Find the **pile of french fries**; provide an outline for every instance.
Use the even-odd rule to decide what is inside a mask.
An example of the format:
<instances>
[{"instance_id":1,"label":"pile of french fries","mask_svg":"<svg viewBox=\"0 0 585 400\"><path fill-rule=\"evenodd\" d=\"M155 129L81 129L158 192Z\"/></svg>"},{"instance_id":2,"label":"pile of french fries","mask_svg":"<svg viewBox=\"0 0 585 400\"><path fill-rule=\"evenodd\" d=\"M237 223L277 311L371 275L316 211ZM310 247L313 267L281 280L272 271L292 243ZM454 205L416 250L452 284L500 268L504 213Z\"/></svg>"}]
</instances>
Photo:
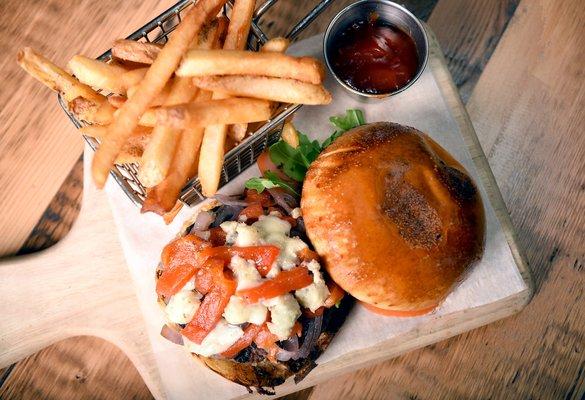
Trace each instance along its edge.
<instances>
[{"instance_id":1,"label":"pile of french fries","mask_svg":"<svg viewBox=\"0 0 585 400\"><path fill-rule=\"evenodd\" d=\"M204 196L213 196L218 189L225 152L252 134L248 124L269 120L280 103L309 104L328 104L332 96L323 88L324 68L320 61L307 57L293 57L284 54L289 44L288 39L276 38L268 41L259 52L245 51L256 0L234 0L229 20L219 13L227 0L199 0L189 8L165 45L124 40L117 40L112 47L112 61L104 62L80 55L74 56L68 63L69 74L30 48L20 50L17 61L26 71L50 88L60 93L72 112L87 125L80 129L84 134L95 138L101 143L93 158L92 175L97 187L102 188L114 163L134 163L139 165L139 180L148 191L142 209L165 216L168 223L180 207L178 199L181 190L189 179L198 174Z\"/></svg>"}]
</instances>

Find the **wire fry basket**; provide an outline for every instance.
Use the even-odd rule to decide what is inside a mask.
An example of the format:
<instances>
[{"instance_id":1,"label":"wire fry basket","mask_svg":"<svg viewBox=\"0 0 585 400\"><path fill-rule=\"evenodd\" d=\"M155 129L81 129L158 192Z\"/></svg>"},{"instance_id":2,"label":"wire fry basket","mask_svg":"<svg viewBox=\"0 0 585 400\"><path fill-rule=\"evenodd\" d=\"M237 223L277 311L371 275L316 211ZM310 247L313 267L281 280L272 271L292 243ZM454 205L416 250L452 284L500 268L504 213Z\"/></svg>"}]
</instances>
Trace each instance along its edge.
<instances>
[{"instance_id":1,"label":"wire fry basket","mask_svg":"<svg viewBox=\"0 0 585 400\"><path fill-rule=\"evenodd\" d=\"M266 148L280 139L282 127L285 120L301 107L301 105L287 104L280 107L278 113L261 126L241 143L225 154L220 183L220 188L235 178L246 169L254 164L257 158ZM192 4L194 0L181 0L126 38L131 40L166 44L169 35L181 21L184 10ZM140 182L138 178L138 164L115 164L110 174L134 204L139 207L143 204L146 194L146 189ZM248 40L248 49L257 51L269 38L260 26L261 17L279 0L267 0L256 9L253 16L250 33ZM314 8L292 27L285 36L293 41L333 0L321 0ZM199 179L195 176L184 187L179 198L182 202L188 205L194 205L204 200ZM69 109L65 100L58 94L58 102L73 124L78 128L86 124L77 118ZM99 147L99 143L96 139L84 135L84 139L94 151ZM102 61L108 61L112 59L111 51L109 50L97 58ZM233 4L233 0L229 0L222 13L229 17L229 12Z\"/></svg>"}]
</instances>

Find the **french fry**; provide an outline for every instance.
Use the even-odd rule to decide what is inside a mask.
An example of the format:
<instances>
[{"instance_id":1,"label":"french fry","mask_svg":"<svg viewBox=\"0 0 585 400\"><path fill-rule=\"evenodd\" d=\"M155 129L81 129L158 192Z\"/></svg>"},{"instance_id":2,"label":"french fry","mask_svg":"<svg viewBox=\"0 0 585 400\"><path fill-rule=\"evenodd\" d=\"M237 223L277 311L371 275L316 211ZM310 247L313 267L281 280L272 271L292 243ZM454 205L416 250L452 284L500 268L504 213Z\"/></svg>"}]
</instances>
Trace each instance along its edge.
<instances>
[{"instance_id":1,"label":"french fry","mask_svg":"<svg viewBox=\"0 0 585 400\"><path fill-rule=\"evenodd\" d=\"M269 52L277 52L284 53L287 49L291 42L287 39L282 37L278 37L268 40L262 47L260 51ZM247 124L236 124L229 127L229 136L237 143L241 142L245 137L248 130Z\"/></svg>"},{"instance_id":2,"label":"french fry","mask_svg":"<svg viewBox=\"0 0 585 400\"><path fill-rule=\"evenodd\" d=\"M298 132L294 126L291 122L285 122L281 134L281 139L290 145L291 147L296 148L299 146L299 137Z\"/></svg>"},{"instance_id":3,"label":"french fry","mask_svg":"<svg viewBox=\"0 0 585 400\"><path fill-rule=\"evenodd\" d=\"M227 124L215 124L206 128L201 147L201 153L199 161L199 180L201 184L204 195L209 196L213 195L217 191L223 162L224 149L228 128ZM224 44L224 50L241 50L245 48L246 43L251 24L252 17L255 7L255 0L236 0L233 5L230 22ZM228 96L222 94L214 93L212 99L222 99ZM240 127L239 130L247 130L247 127Z\"/></svg>"},{"instance_id":4,"label":"french fry","mask_svg":"<svg viewBox=\"0 0 585 400\"><path fill-rule=\"evenodd\" d=\"M144 112L140 118L139 123L140 126L151 127L155 127L157 122L156 108L151 108Z\"/></svg>"},{"instance_id":5,"label":"french fry","mask_svg":"<svg viewBox=\"0 0 585 400\"><path fill-rule=\"evenodd\" d=\"M150 107L157 107L165 104L168 98L173 86L173 84L176 79L172 78L173 79L169 80L162 90L158 93L150 103ZM132 99L136 94L138 90L138 85L128 88L127 95L127 99ZM197 88L193 88L193 90L197 91Z\"/></svg>"},{"instance_id":6,"label":"french fry","mask_svg":"<svg viewBox=\"0 0 585 400\"><path fill-rule=\"evenodd\" d=\"M251 25L252 18L255 7L255 0L235 0L232 10L227 34L223 48L226 49L241 50L245 48Z\"/></svg>"},{"instance_id":7,"label":"french fry","mask_svg":"<svg viewBox=\"0 0 585 400\"><path fill-rule=\"evenodd\" d=\"M227 98L225 99L215 99L203 102L195 102L165 107L161 107L156 110L157 123L167 126L179 129L202 126L219 125L265 121L269 119L271 115L271 111L270 102L265 100L245 98Z\"/></svg>"},{"instance_id":8,"label":"french fry","mask_svg":"<svg viewBox=\"0 0 585 400\"><path fill-rule=\"evenodd\" d=\"M160 44L144 42L139 42L125 39L115 40L112 50L112 56L118 59L143 64L152 64L160 52L163 46Z\"/></svg>"},{"instance_id":9,"label":"french fry","mask_svg":"<svg viewBox=\"0 0 585 400\"><path fill-rule=\"evenodd\" d=\"M165 224L169 225L174 219L178 213L179 213L183 206L183 203L180 201L176 201L176 203L174 207L170 211L163 214L162 217L165 223Z\"/></svg>"},{"instance_id":10,"label":"french fry","mask_svg":"<svg viewBox=\"0 0 585 400\"><path fill-rule=\"evenodd\" d=\"M256 98L265 99L283 103L304 104L314 105L327 104L331 103L331 95L325 88L320 85L316 85L291 79L287 79L252 76L224 76L214 77L210 76L193 78L195 85L202 89L209 90L227 95Z\"/></svg>"},{"instance_id":11,"label":"french fry","mask_svg":"<svg viewBox=\"0 0 585 400\"><path fill-rule=\"evenodd\" d=\"M242 141L245 137L248 130L248 124L233 124L235 125L230 125L228 129L228 136L232 139L234 143L238 143Z\"/></svg>"},{"instance_id":12,"label":"french fry","mask_svg":"<svg viewBox=\"0 0 585 400\"><path fill-rule=\"evenodd\" d=\"M126 94L126 89L121 78L128 70L118 65L107 63L80 55L76 55L69 60L68 67L73 73L79 81L95 88L118 94Z\"/></svg>"},{"instance_id":13,"label":"french fry","mask_svg":"<svg viewBox=\"0 0 585 400\"><path fill-rule=\"evenodd\" d=\"M148 110L144 112L142 116L140 117L138 126L154 128L155 127L157 123L156 118L156 112L157 108L149 108ZM113 114L114 117L118 115L119 111L120 110L116 110ZM100 125L106 125L111 124L112 121L113 123L113 117L110 122L102 124Z\"/></svg>"},{"instance_id":14,"label":"french fry","mask_svg":"<svg viewBox=\"0 0 585 400\"><path fill-rule=\"evenodd\" d=\"M93 124L102 125L107 125L113 122L115 113L115 109L104 96L104 100L97 104L83 97L77 97L68 103L68 109L80 119Z\"/></svg>"},{"instance_id":15,"label":"french fry","mask_svg":"<svg viewBox=\"0 0 585 400\"><path fill-rule=\"evenodd\" d=\"M176 203L182 189L188 179L196 174L198 151L200 147L204 132L204 128L200 127L183 130L168 174L162 182L148 191L141 210L143 212L154 212L161 215L165 215L171 212ZM211 98L211 93L206 91L201 91L197 96L196 101L209 101Z\"/></svg>"},{"instance_id":16,"label":"french fry","mask_svg":"<svg viewBox=\"0 0 585 400\"><path fill-rule=\"evenodd\" d=\"M126 142L116 160L116 164L126 164L131 163L140 164L143 153L152 135L152 129L143 127L139 127L133 131L128 141ZM80 128L82 134L93 137L102 141L109 131L107 126L90 125Z\"/></svg>"},{"instance_id":17,"label":"french fry","mask_svg":"<svg viewBox=\"0 0 585 400\"><path fill-rule=\"evenodd\" d=\"M108 101L111 105L117 109L121 107L125 102L128 99L124 96L116 95L111 95L107 97Z\"/></svg>"},{"instance_id":18,"label":"french fry","mask_svg":"<svg viewBox=\"0 0 585 400\"><path fill-rule=\"evenodd\" d=\"M120 78L122 86L127 90L132 87L138 85L142 80L146 74L149 68L138 68L129 70L122 74Z\"/></svg>"},{"instance_id":19,"label":"french fry","mask_svg":"<svg viewBox=\"0 0 585 400\"><path fill-rule=\"evenodd\" d=\"M260 51L265 52L285 53L288 48L290 44L290 40L283 37L277 37L269 40L263 45Z\"/></svg>"},{"instance_id":20,"label":"french fry","mask_svg":"<svg viewBox=\"0 0 585 400\"><path fill-rule=\"evenodd\" d=\"M141 167L139 171L139 180L146 187L152 187L158 185L168 174L175 151L176 146L182 130L160 125L154 128L151 140L144 153ZM182 77L175 77L163 105L170 106L189 102L194 98L198 90L194 86L190 78ZM218 29L218 21L215 20L210 23L210 28L204 27L200 32L197 39L194 40L193 47L211 48L214 43L218 43L221 32Z\"/></svg>"},{"instance_id":21,"label":"french fry","mask_svg":"<svg viewBox=\"0 0 585 400\"><path fill-rule=\"evenodd\" d=\"M89 86L80 82L71 75L32 49L28 47L21 50L17 55L17 61L22 68L39 81L51 89L61 94L65 100L69 102L78 97L82 97L95 103L105 100L105 97L99 94Z\"/></svg>"},{"instance_id":22,"label":"french fry","mask_svg":"<svg viewBox=\"0 0 585 400\"><path fill-rule=\"evenodd\" d=\"M176 69L185 53L203 25L217 15L226 0L200 0L191 7L185 14L182 21L171 36L166 44L161 50L138 87L136 95L121 107L111 127L111 131L97 150L94 156L92 164L92 175L97 188L103 188L107 179L109 172L124 144L138 124L141 116L149 107L150 103L163 88Z\"/></svg>"},{"instance_id":23,"label":"french fry","mask_svg":"<svg viewBox=\"0 0 585 400\"><path fill-rule=\"evenodd\" d=\"M318 60L308 57L296 57L274 52L258 52L231 50L211 50L209 51L191 50L186 54L176 73L180 76L191 76L196 77L222 75L245 75L262 76L293 79L314 84L320 84L324 78L324 67Z\"/></svg>"},{"instance_id":24,"label":"french fry","mask_svg":"<svg viewBox=\"0 0 585 400\"><path fill-rule=\"evenodd\" d=\"M108 102L106 98L98 93L89 86L80 82L71 75L32 49L27 47L21 50L17 55L17 61L20 66L32 76L51 89L61 94L68 103L71 110L81 119L93 123L103 124L111 122L114 113L114 109Z\"/></svg>"},{"instance_id":25,"label":"french fry","mask_svg":"<svg viewBox=\"0 0 585 400\"><path fill-rule=\"evenodd\" d=\"M204 50L218 49L225 39L229 21L226 17L222 15L216 18L204 26L199 34L196 46L192 47ZM194 98L197 99L198 94Z\"/></svg>"}]
</instances>

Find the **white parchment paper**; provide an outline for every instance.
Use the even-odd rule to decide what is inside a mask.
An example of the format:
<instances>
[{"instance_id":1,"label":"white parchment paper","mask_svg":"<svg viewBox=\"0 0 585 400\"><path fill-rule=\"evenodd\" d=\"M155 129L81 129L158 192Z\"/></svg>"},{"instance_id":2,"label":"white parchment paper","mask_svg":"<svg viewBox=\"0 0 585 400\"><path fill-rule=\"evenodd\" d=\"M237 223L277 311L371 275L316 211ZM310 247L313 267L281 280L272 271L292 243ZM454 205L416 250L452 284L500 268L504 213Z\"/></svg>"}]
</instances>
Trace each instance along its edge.
<instances>
[{"instance_id":1,"label":"white parchment paper","mask_svg":"<svg viewBox=\"0 0 585 400\"><path fill-rule=\"evenodd\" d=\"M479 183L477 172L463 141L459 127L445 101L428 65L427 70L410 89L394 97L373 103L364 104L349 95L329 77L325 85L332 92L334 100L329 106L303 107L296 115L294 121L298 129L313 138L322 140L333 132L333 128L328 121L329 116L343 114L347 108L362 108L368 122L391 121L415 127L431 136L466 167L480 187L486 212L487 231L485 255L460 286L453 291L434 315L414 318L386 318L374 315L356 306L326 352L317 360L320 365L346 354L366 349L391 338L414 330L427 319L488 304L525 290L526 286L519 273L502 230L483 188ZM159 216L140 213L111 178L106 188L127 262L132 275L163 385L167 397L171 399L226 399L246 395L245 389L220 377L201 365L180 347L172 344L159 336L161 326L165 323L163 314L156 301L154 278L155 269L163 246L176 235L185 219L197 210L184 207L171 226L166 226ZM321 57L322 37L317 36L295 44L290 52ZM255 166L241 174L238 179L222 189L223 193L237 193L242 191L245 180L260 173Z\"/></svg>"}]
</instances>

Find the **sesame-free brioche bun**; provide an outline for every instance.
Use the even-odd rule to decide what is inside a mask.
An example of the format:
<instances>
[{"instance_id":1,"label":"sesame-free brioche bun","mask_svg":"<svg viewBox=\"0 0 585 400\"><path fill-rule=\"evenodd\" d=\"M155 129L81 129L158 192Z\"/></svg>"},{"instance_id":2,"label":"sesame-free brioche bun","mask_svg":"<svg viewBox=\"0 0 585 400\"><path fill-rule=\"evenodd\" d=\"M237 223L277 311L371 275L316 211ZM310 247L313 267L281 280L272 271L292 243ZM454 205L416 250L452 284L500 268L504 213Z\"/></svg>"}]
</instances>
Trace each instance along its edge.
<instances>
[{"instance_id":1,"label":"sesame-free brioche bun","mask_svg":"<svg viewBox=\"0 0 585 400\"><path fill-rule=\"evenodd\" d=\"M347 132L326 149L310 167L303 188L301 206L308 236L323 260L331 278L345 290L368 306L399 315L414 315L432 310L443 300L469 267L481 258L484 241L484 212L480 194L465 169L434 141L418 130L392 123L381 122L361 126Z\"/></svg>"}]
</instances>

